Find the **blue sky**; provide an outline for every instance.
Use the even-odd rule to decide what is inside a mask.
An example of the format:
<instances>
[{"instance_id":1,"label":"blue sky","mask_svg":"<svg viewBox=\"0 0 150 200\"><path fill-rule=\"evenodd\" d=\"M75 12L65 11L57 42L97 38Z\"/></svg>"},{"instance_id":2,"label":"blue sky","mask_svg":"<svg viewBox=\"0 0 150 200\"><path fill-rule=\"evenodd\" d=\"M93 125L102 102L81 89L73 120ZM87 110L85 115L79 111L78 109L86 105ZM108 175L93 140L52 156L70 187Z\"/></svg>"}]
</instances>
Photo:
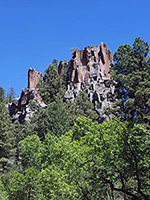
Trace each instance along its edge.
<instances>
[{"instance_id":1,"label":"blue sky","mask_svg":"<svg viewBox=\"0 0 150 200\"><path fill-rule=\"evenodd\" d=\"M114 53L121 44L127 43L131 45L133 44L135 38L139 36L150 44L150 0L128 0L124 1L118 0L62 0L0 0L0 86L4 88L7 91L10 86L15 87L16 95L20 95L22 89L27 87L27 73L29 68L33 67L38 71L44 72L47 67L51 62L53 58L57 58L59 61L64 59L69 60L71 57L70 48L77 47L82 49L86 46L94 44L96 46L101 42L106 43L111 51Z\"/></svg>"}]
</instances>

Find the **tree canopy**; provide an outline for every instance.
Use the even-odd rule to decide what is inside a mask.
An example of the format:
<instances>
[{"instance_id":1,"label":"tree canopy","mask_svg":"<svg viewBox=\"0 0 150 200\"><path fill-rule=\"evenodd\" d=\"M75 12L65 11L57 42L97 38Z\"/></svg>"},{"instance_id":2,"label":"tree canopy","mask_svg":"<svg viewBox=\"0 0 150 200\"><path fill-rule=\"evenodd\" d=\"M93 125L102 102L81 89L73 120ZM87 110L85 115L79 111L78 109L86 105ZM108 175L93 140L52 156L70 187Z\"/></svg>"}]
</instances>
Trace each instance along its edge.
<instances>
[{"instance_id":1,"label":"tree canopy","mask_svg":"<svg viewBox=\"0 0 150 200\"><path fill-rule=\"evenodd\" d=\"M61 78L58 73L56 69L57 65L57 61L55 58L45 71L45 74L40 84L39 83L40 90L40 94L43 99L43 101L47 104L48 104L55 101L57 96L59 95L59 97L63 98L65 91L65 87Z\"/></svg>"},{"instance_id":2,"label":"tree canopy","mask_svg":"<svg viewBox=\"0 0 150 200\"><path fill-rule=\"evenodd\" d=\"M39 109L38 112L36 112L31 120L31 124L29 124L28 132L28 136L29 135L35 134L39 136L42 141L44 139L46 134L49 133L52 135L58 136L58 137L63 134L71 128L71 118L69 110L68 111L66 103L62 102L61 97L59 98L57 97L55 101L47 105L45 109Z\"/></svg>"},{"instance_id":3,"label":"tree canopy","mask_svg":"<svg viewBox=\"0 0 150 200\"><path fill-rule=\"evenodd\" d=\"M149 178L150 161L149 158L150 146L149 144L150 132L146 130L141 126L137 125L132 128L127 128L127 124L114 119L109 121L108 123L98 124L85 117L79 117L74 125L73 129L63 135L59 138L50 134L47 134L45 139L42 143L37 135L28 136L24 140L20 142L21 160L24 170L24 174L14 171L14 175L9 178L8 184L10 188L8 192L12 200L18 195L18 199L26 199L26 196L30 196L30 200L35 198L48 200L51 199L75 199L73 200L84 199L134 199L145 200L150 198L150 193L149 189L150 185Z\"/></svg>"},{"instance_id":4,"label":"tree canopy","mask_svg":"<svg viewBox=\"0 0 150 200\"><path fill-rule=\"evenodd\" d=\"M98 200L150 200L150 105L150 58L148 57L149 49L148 43L139 38L136 38L132 47L126 44L120 46L114 55L114 62L112 69L116 89L114 95L110 97L115 101L116 109L111 109L115 116L107 122L98 123L98 115L94 109L93 105L89 100L84 90L76 97L74 102L69 101L64 98L65 88L65 84L57 72L57 59L53 60L46 70L43 78L39 85L39 92L45 103L45 107L40 107L40 105L33 101L28 102L33 114L30 120L21 125L16 121L12 123L7 107L8 103L12 100L14 90L10 89L10 95L5 100L5 94L4 89L0 87L0 172L1 176L0 181L0 199L11 200Z\"/></svg>"},{"instance_id":5,"label":"tree canopy","mask_svg":"<svg viewBox=\"0 0 150 200\"><path fill-rule=\"evenodd\" d=\"M14 130L7 108L5 106L4 102L0 102L0 173L4 173L7 169L11 162L10 161L14 152Z\"/></svg>"},{"instance_id":6,"label":"tree canopy","mask_svg":"<svg viewBox=\"0 0 150 200\"><path fill-rule=\"evenodd\" d=\"M114 55L114 62L113 69L114 71L113 76L116 82L116 93L117 105L119 105L120 113L122 120L126 120L138 124L137 123L150 125L150 59L148 56L149 48L148 43L139 38L136 38L132 47L126 44L120 46Z\"/></svg>"}]
</instances>

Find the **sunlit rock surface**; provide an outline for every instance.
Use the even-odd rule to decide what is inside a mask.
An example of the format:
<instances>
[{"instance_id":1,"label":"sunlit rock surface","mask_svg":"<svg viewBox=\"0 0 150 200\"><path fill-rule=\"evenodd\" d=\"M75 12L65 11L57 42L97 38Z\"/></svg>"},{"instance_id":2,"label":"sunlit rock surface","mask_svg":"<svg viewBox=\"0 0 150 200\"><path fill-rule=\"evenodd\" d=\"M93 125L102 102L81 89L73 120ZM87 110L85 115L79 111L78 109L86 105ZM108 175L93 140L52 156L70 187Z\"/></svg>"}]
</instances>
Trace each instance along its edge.
<instances>
[{"instance_id":1,"label":"sunlit rock surface","mask_svg":"<svg viewBox=\"0 0 150 200\"><path fill-rule=\"evenodd\" d=\"M42 75L41 72L37 72L34 68L32 69L30 68L28 72L28 87L27 89L23 89L21 94L20 98L17 98L13 99L12 103L8 105L9 112L13 122L16 120L17 120L21 123L25 122L25 121L30 119L30 118L34 113L35 111L30 109L30 108L29 104L30 100L34 100L34 103L38 105L37 106L45 107L45 105L42 100L41 96L39 95L38 88L38 84L41 79L42 79Z\"/></svg>"},{"instance_id":2,"label":"sunlit rock surface","mask_svg":"<svg viewBox=\"0 0 150 200\"><path fill-rule=\"evenodd\" d=\"M99 122L108 121L111 116L106 114L105 110L108 108L111 108L111 104L108 98L108 94L113 94L115 89L111 81L112 81L110 73L110 68L113 61L113 57L112 53L108 48L106 44L101 43L96 47L86 47L82 50L77 49L73 54L72 58L69 62L65 61L65 62L61 61L58 67L58 73L62 78L66 88L65 98L66 98L74 102L75 98L78 96L81 91L85 91L90 101L94 104L94 108L99 115ZM45 107L46 106L42 100L41 96L39 94L39 88L38 84L41 80L42 76L41 72L37 72L34 68L30 68L28 72L28 88L22 91L20 98L13 99L12 103L8 105L10 115L11 115L13 121L17 120L21 123L29 119L33 115L35 111L30 108L29 104L30 100L34 100L37 105L41 107Z\"/></svg>"},{"instance_id":3,"label":"sunlit rock surface","mask_svg":"<svg viewBox=\"0 0 150 200\"><path fill-rule=\"evenodd\" d=\"M113 61L113 57L112 53L108 48L106 44L102 43L101 43L96 47L86 47L82 50L76 50L73 54L72 58L68 63L66 62L61 61L58 67L58 72L63 79L66 86L67 90L65 97L73 101L74 101L76 97L80 92L81 91L85 91L87 94L90 100L94 105L95 110L98 112L99 116L99 120L100 122L109 120L109 115L108 117L105 113L106 108L111 107L110 101L109 103L107 96L110 93L114 94L114 87L111 83L110 85L111 78L110 73L109 73L111 65Z\"/></svg>"}]
</instances>

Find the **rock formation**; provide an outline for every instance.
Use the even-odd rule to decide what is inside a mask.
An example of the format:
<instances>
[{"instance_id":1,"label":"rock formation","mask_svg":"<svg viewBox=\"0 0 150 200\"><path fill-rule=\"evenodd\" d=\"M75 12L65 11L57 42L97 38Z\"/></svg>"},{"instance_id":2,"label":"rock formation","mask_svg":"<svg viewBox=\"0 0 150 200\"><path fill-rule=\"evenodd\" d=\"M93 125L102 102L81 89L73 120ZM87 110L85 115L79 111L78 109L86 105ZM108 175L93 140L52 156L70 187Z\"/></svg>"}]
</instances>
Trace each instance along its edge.
<instances>
[{"instance_id":1,"label":"rock formation","mask_svg":"<svg viewBox=\"0 0 150 200\"><path fill-rule=\"evenodd\" d=\"M33 96L33 100L35 100L39 103L43 102L42 101L42 99L38 92L38 84L41 80L43 76L42 76L41 72L38 72L33 68L34 69L30 68L28 72L28 90L31 91L32 91Z\"/></svg>"},{"instance_id":2,"label":"rock formation","mask_svg":"<svg viewBox=\"0 0 150 200\"><path fill-rule=\"evenodd\" d=\"M43 102L41 97L38 92L38 84L41 79L42 79L42 75L41 72L37 72L34 68L32 69L30 68L28 72L28 88L24 90L23 88L20 98L17 98L13 99L12 103L8 105L8 107L10 115L11 116L13 121L17 120L21 123L22 123L27 120L33 115L34 111L30 109L29 105L29 101L32 100L34 100L36 104L37 104L42 107L45 107L45 105Z\"/></svg>"},{"instance_id":3,"label":"rock formation","mask_svg":"<svg viewBox=\"0 0 150 200\"><path fill-rule=\"evenodd\" d=\"M34 69L30 68L28 72L28 88L31 89L36 88L39 82L42 78L42 76L41 72L38 72L33 68Z\"/></svg>"},{"instance_id":4,"label":"rock formation","mask_svg":"<svg viewBox=\"0 0 150 200\"><path fill-rule=\"evenodd\" d=\"M90 101L94 104L94 108L99 115L99 122L108 121L110 116L105 114L105 109L112 106L111 105L107 97L109 93L114 94L114 87L111 83L111 79L109 71L111 65L113 61L113 56L111 52L108 48L106 44L101 43L96 47L85 47L84 50L76 50L73 54L72 59L68 63L61 61L58 67L58 74L61 76L66 87L66 91L65 98L69 99L73 102L80 91L85 91L88 96ZM31 110L29 104L29 100L34 100L39 106L43 107L47 106L43 102L41 97L38 91L38 84L42 78L42 74L34 69L30 68L28 72L28 87L26 90L22 90L21 97L19 98L15 98L9 106L9 112L12 117L13 121L17 120L22 124L25 120L29 120L30 116L32 116L35 111Z\"/></svg>"},{"instance_id":5,"label":"rock formation","mask_svg":"<svg viewBox=\"0 0 150 200\"><path fill-rule=\"evenodd\" d=\"M85 50L76 50L73 54L72 58L68 63L64 62L61 61L58 67L58 72L63 79L67 88L67 93L66 91L65 97L73 101L79 93L79 92L84 90L87 94L88 95L90 100L94 105L95 110L99 113L100 118L99 119L100 122L104 121L108 121L109 117L105 115L105 109L106 109L111 106L109 101L108 100L107 95L110 93L114 93L114 86L110 84L111 77L110 76L110 72L109 74L110 67L113 61L113 57L112 53L108 48L106 44L102 43L101 43L96 47L87 47L83 49Z\"/></svg>"}]
</instances>

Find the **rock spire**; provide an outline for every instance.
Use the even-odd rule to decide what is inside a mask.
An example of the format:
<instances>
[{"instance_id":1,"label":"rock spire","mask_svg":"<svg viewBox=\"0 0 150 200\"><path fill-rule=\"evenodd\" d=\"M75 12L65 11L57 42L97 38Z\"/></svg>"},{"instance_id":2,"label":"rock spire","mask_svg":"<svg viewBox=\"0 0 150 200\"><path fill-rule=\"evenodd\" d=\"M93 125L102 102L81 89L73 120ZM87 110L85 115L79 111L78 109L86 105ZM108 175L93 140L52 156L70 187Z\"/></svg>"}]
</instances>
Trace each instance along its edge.
<instances>
[{"instance_id":1,"label":"rock spire","mask_svg":"<svg viewBox=\"0 0 150 200\"><path fill-rule=\"evenodd\" d=\"M58 67L58 74L61 76L66 87L66 91L65 98L66 98L74 102L76 97L81 91L85 91L90 101L94 104L94 108L99 115L99 122L108 121L110 116L105 114L105 110L109 107L111 107L110 101L108 99L108 94L114 94L114 84L110 84L111 81L110 68L113 61L113 57L112 52L108 49L107 45L102 42L96 47L86 47L82 50L77 49L73 54L71 59L69 62L65 62L61 61ZM15 98L9 106L9 112L13 119L13 121L17 120L22 124L25 120L29 120L29 118L34 112L30 110L29 105L29 100L34 100L42 107L47 106L43 102L41 97L38 91L38 84L41 80L42 76L41 72L37 72L34 68L30 68L28 72L28 87L26 90L22 90L21 97L19 98Z\"/></svg>"},{"instance_id":2,"label":"rock spire","mask_svg":"<svg viewBox=\"0 0 150 200\"><path fill-rule=\"evenodd\" d=\"M109 117L104 114L104 110L110 107L110 102L109 102L107 97L108 93L114 93L114 86L109 84L111 79L110 72L110 68L113 61L113 56L112 52L108 49L107 45L102 42L96 47L86 47L82 50L76 50L73 54L72 58L68 63L66 62L61 61L58 67L58 72L60 75L64 80L67 90L65 97L73 101L74 101L76 97L79 93L81 91L85 91L89 97L90 100L94 105L95 110L99 113L100 119L98 120L103 121L108 121Z\"/></svg>"}]
</instances>

